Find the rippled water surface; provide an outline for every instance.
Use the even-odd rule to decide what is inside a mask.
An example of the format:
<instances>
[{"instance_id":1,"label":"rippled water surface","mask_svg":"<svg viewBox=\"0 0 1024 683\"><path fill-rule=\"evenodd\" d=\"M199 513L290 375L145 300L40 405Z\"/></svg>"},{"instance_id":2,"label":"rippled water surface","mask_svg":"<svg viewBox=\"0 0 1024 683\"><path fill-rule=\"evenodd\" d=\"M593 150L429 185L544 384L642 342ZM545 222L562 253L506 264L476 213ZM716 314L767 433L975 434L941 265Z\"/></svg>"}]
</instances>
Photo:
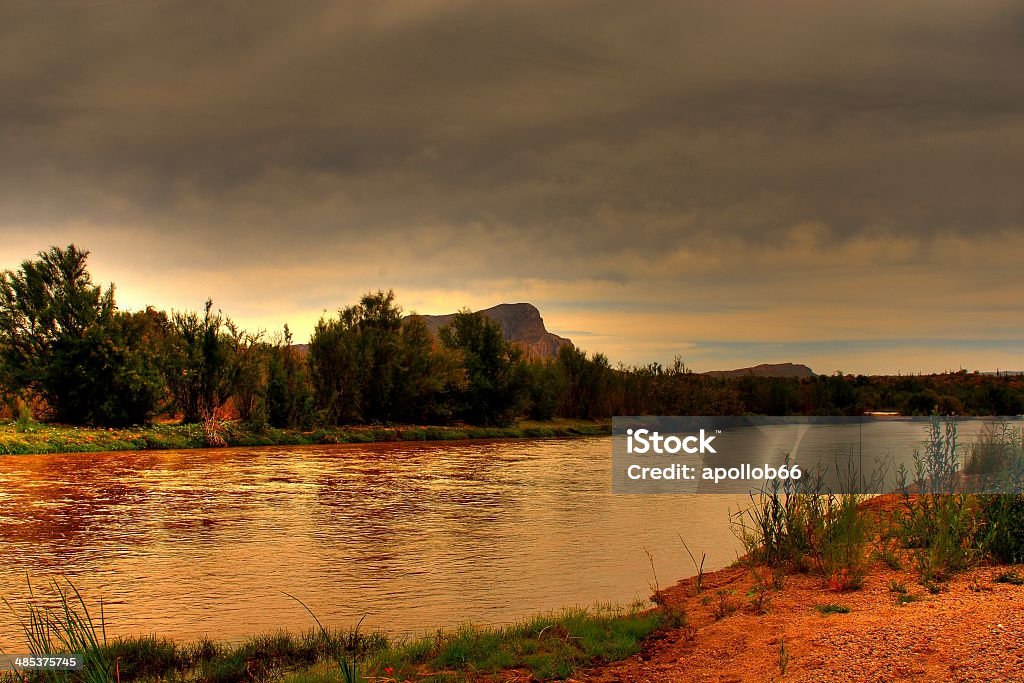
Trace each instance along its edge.
<instances>
[{"instance_id":1,"label":"rippled water surface","mask_svg":"<svg viewBox=\"0 0 1024 683\"><path fill-rule=\"evenodd\" d=\"M67 575L90 601L103 600L109 634L153 633L186 640L205 634L222 640L280 628L299 629L311 627L311 617L283 592L302 598L326 625L351 626L365 615L363 626L404 633L467 622L499 624L541 611L602 601L625 602L651 594L652 571L644 549L651 551L662 586L693 572L677 534L708 554L706 568L720 567L735 559L738 544L729 529L728 512L739 499L721 496L629 496L610 493L610 437L583 439L239 449L0 457L0 594L18 604L26 597L26 572L37 587L49 577ZM12 615L0 616L0 647L17 649L22 641Z\"/></svg>"},{"instance_id":2,"label":"rippled water surface","mask_svg":"<svg viewBox=\"0 0 1024 683\"><path fill-rule=\"evenodd\" d=\"M269 630L310 628L312 619L285 591L303 600L328 625L339 627L357 624L401 634L463 623L496 624L563 607L608 602L626 603L652 593L651 553L661 586L695 573L679 539L680 533L711 570L733 561L740 546L730 530L729 513L748 501L747 497L703 494L631 495L611 494L611 437L572 439L420 443L59 455L0 456L0 595L23 608L29 575L37 588L52 577L68 576L93 604L102 598L109 634L148 633L188 640L204 635L227 640ZM889 420L860 427L769 427L760 431L758 450L775 451L779 463L788 452L801 462L831 461L836 444L848 439L866 464L883 459L906 464L925 435L926 423ZM0 608L0 647L15 652L22 641L14 616ZM981 429L980 421L963 422L959 432L965 444Z\"/></svg>"}]
</instances>

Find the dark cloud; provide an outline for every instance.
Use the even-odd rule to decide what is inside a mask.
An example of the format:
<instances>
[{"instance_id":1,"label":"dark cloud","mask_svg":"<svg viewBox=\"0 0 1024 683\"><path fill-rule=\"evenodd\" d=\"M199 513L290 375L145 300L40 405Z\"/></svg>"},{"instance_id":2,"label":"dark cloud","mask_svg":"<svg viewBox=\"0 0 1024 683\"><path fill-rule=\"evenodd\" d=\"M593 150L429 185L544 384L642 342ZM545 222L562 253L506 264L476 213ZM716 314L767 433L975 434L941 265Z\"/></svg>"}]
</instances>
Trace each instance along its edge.
<instances>
[{"instance_id":1,"label":"dark cloud","mask_svg":"<svg viewBox=\"0 0 1024 683\"><path fill-rule=\"evenodd\" d=\"M136 231L139 247L158 252L153 268L224 268L243 263L283 268L387 260L389 276L410 288L465 289L466 282L596 281L631 289L634 300L656 285L665 293L736 290L734 299L710 299L732 309L756 295L772 267L786 267L804 286L822 276L812 264L862 256L865 276L879 275L887 255L864 244L894 238L911 240L901 258L937 274L948 240L975 239L994 244L1024 228L1024 75L1024 10L1015 2L739 2L485 2L418 0L387 2L0 1L0 232L21 237L46 231L104 245L111 230ZM968 289L984 279L981 272L958 275ZM790 255L785 262L763 256L781 248ZM717 266L693 256L716 250ZM27 254L2 253L10 263Z\"/></svg>"}]
</instances>

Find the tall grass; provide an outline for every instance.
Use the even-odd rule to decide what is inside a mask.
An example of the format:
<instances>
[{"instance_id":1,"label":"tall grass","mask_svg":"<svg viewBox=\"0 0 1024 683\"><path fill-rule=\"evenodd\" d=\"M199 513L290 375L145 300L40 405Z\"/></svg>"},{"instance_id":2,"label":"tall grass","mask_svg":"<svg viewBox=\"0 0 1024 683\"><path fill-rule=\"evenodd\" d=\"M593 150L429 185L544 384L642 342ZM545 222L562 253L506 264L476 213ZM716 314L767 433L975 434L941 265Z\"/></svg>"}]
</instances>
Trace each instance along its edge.
<instances>
[{"instance_id":1,"label":"tall grass","mask_svg":"<svg viewBox=\"0 0 1024 683\"><path fill-rule=\"evenodd\" d=\"M984 496L979 498L979 515L981 519L982 535L980 545L983 551L999 562L1015 564L1024 563L1024 495L1018 493Z\"/></svg>"},{"instance_id":2,"label":"tall grass","mask_svg":"<svg viewBox=\"0 0 1024 683\"><path fill-rule=\"evenodd\" d=\"M906 469L900 472L901 508L895 519L896 533L903 546L912 550L916 567L922 581L928 583L945 580L953 573L970 568L986 557L1005 562L1024 561L1024 497L1021 493L1024 476L1024 448L1020 430L1002 421L987 425L971 445L961 444L955 419L935 417L929 422L924 448L914 452L915 477L910 483ZM963 492L967 486L975 489L1009 492L987 495Z\"/></svg>"},{"instance_id":3,"label":"tall grass","mask_svg":"<svg viewBox=\"0 0 1024 683\"><path fill-rule=\"evenodd\" d=\"M802 567L807 553L810 549L807 523L808 503L806 491L814 489L791 479L782 480L774 479L765 484L758 493L750 496L751 504L745 509L740 510L732 515L731 522L734 533L743 545L749 561L774 567Z\"/></svg>"},{"instance_id":4,"label":"tall grass","mask_svg":"<svg viewBox=\"0 0 1024 683\"><path fill-rule=\"evenodd\" d=\"M488 628L467 627L429 635L404 643L374 657L374 670L392 669L395 679L418 678L418 674L427 671L437 674L470 671L480 674L494 673L506 669L528 669L537 680L549 680L569 677L582 666L619 660L639 652L642 640L662 625L663 612L644 609L642 602L627 608L600 606L589 609L567 609L560 614L542 615L508 627ZM463 680L453 676L451 680Z\"/></svg>"},{"instance_id":5,"label":"tall grass","mask_svg":"<svg viewBox=\"0 0 1024 683\"><path fill-rule=\"evenodd\" d=\"M218 643L207 639L184 645L157 636L107 638L103 612L94 620L79 590L68 580L51 582L54 606L45 606L29 588L31 602L23 616L8 602L7 607L18 617L31 655L80 654L85 662L80 671L13 673L15 682L52 681L63 683L128 683L132 681L200 681L204 683L247 683L276 680L358 683L412 679L461 680L468 675L495 673L511 668L529 670L536 680L563 679L584 666L621 659L640 651L642 640L665 623L665 612L639 600L627 609L605 605L538 616L509 626L489 628L467 626L398 642L379 632L364 633L358 628L336 631L328 629L310 612L318 628L301 634L277 633L256 636L237 644Z\"/></svg>"},{"instance_id":6,"label":"tall grass","mask_svg":"<svg viewBox=\"0 0 1024 683\"><path fill-rule=\"evenodd\" d=\"M866 573L869 559L870 530L868 517L859 506L862 496L851 493L835 493L825 490L823 484L824 472L798 480L774 480L765 484L759 492L751 495L751 505L733 515L732 520L734 532L743 543L749 563L766 565L779 572L816 570L830 587L839 590L859 588Z\"/></svg>"},{"instance_id":7,"label":"tall grass","mask_svg":"<svg viewBox=\"0 0 1024 683\"><path fill-rule=\"evenodd\" d=\"M903 512L897 517L898 533L904 546L913 550L915 564L923 582L931 582L947 578L950 573L968 568L980 555L976 548L977 527L973 496L962 493L961 463L965 446L960 441L956 419L934 416L928 423L923 449L914 449L915 477L912 483L907 481L907 469L901 467L898 478Z\"/></svg>"},{"instance_id":8,"label":"tall grass","mask_svg":"<svg viewBox=\"0 0 1024 683\"><path fill-rule=\"evenodd\" d=\"M970 447L964 469L965 474L978 479L979 487L988 491L1019 494L1024 492L1024 429L1001 420L985 425L975 441Z\"/></svg>"},{"instance_id":9,"label":"tall grass","mask_svg":"<svg viewBox=\"0 0 1024 683\"><path fill-rule=\"evenodd\" d=\"M55 606L38 603L30 582L28 586L30 601L26 616L19 616L14 607L4 598L5 605L18 618L30 654L39 658L59 653L74 654L82 657L83 667L78 671L49 671L34 673L33 680L58 681L79 681L83 683L107 683L114 680L114 662L108 651L102 602L98 618L95 622L79 590L66 578L64 583L52 579L50 587L57 602Z\"/></svg>"}]
</instances>

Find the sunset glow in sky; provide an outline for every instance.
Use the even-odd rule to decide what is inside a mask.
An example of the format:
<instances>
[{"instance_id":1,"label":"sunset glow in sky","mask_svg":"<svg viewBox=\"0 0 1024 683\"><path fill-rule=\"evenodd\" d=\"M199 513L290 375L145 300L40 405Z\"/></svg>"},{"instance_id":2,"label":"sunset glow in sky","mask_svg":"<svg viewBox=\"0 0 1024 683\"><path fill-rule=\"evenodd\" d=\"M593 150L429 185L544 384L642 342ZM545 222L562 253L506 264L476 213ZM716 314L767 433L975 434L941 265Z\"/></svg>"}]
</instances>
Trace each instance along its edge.
<instances>
[{"instance_id":1,"label":"sunset glow in sky","mask_svg":"<svg viewBox=\"0 0 1024 683\"><path fill-rule=\"evenodd\" d=\"M393 288L404 309L433 314L528 300L540 309L549 329L618 362L670 361L676 354L697 371L791 360L825 373L1024 369L1024 191L1024 7L1013 0L704 2L507 1L251 2L0 0L0 268L11 268L51 245L76 244L90 250L93 277L116 284L120 307L200 308L207 297L245 327L278 330L286 322L303 342L318 318L377 288Z\"/></svg>"}]
</instances>

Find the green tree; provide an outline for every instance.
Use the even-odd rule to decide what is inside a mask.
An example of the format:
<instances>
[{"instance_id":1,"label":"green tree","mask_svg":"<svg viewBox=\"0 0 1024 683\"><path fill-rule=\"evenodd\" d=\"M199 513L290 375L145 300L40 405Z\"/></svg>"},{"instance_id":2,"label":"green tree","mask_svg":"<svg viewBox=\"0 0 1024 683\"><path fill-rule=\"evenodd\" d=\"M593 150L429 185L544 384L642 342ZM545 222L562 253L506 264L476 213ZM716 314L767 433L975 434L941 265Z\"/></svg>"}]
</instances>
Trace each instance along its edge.
<instances>
[{"instance_id":1,"label":"green tree","mask_svg":"<svg viewBox=\"0 0 1024 683\"><path fill-rule=\"evenodd\" d=\"M401 369L401 309L394 304L394 292L367 293L358 303L340 310L336 318L320 319L311 338L308 358L311 377L317 404L325 420L334 424L388 421L395 412L396 383Z\"/></svg>"},{"instance_id":2,"label":"green tree","mask_svg":"<svg viewBox=\"0 0 1024 683\"><path fill-rule=\"evenodd\" d=\"M237 336L237 328L219 312L213 313L213 300L207 300L202 316L194 311L173 314L171 324L171 343L167 346L165 369L175 405L186 423L195 423L209 418L226 405L236 391L240 375L235 349L236 343L232 331Z\"/></svg>"},{"instance_id":3,"label":"green tree","mask_svg":"<svg viewBox=\"0 0 1024 683\"><path fill-rule=\"evenodd\" d=\"M157 338L164 333L164 321L151 309L134 315L116 310L113 287L106 289L94 284L86 267L88 252L71 245L65 248L54 247L39 254L38 260L22 262L20 269L0 274L0 348L5 384L12 389L42 398L55 419L67 423L117 425L148 421L156 411L164 390L156 356Z\"/></svg>"},{"instance_id":4,"label":"green tree","mask_svg":"<svg viewBox=\"0 0 1024 683\"><path fill-rule=\"evenodd\" d=\"M308 427L312 420L313 398L306 365L293 345L292 335L287 323L284 327L281 342L270 348L267 357L266 403L268 420L274 427Z\"/></svg>"},{"instance_id":5,"label":"green tree","mask_svg":"<svg viewBox=\"0 0 1024 683\"><path fill-rule=\"evenodd\" d=\"M515 346L505 341L499 325L480 313L474 313L464 309L455 315L451 323L440 329L440 338L444 346L461 354L462 364L466 372L467 387L461 392L457 406L457 415L474 424L510 424L525 403L526 391L522 353Z\"/></svg>"},{"instance_id":6,"label":"green tree","mask_svg":"<svg viewBox=\"0 0 1024 683\"><path fill-rule=\"evenodd\" d=\"M565 390L565 379L556 363L548 361L544 362L531 362L526 364L524 375L528 389L528 414L531 419L540 420L548 420L554 417L562 403Z\"/></svg>"},{"instance_id":7,"label":"green tree","mask_svg":"<svg viewBox=\"0 0 1024 683\"><path fill-rule=\"evenodd\" d=\"M566 382L565 402L562 409L563 415L585 419L593 419L611 415L611 394L612 372L608 359L604 354L596 353L589 359L585 351L564 345L559 351L557 362Z\"/></svg>"},{"instance_id":8,"label":"green tree","mask_svg":"<svg viewBox=\"0 0 1024 683\"><path fill-rule=\"evenodd\" d=\"M268 345L262 341L262 332L249 333L229 320L225 324L230 353L235 369L234 389L232 393L232 403L240 420L254 426L263 426L268 420L266 400L267 390L267 358L269 351Z\"/></svg>"},{"instance_id":9,"label":"green tree","mask_svg":"<svg viewBox=\"0 0 1024 683\"><path fill-rule=\"evenodd\" d=\"M406 422L422 424L441 424L449 422L454 415L456 398L467 386L465 371L460 362L461 358L458 353L439 344L421 317L413 314L403 322L401 333L400 354L401 361L395 384L395 419Z\"/></svg>"}]
</instances>

